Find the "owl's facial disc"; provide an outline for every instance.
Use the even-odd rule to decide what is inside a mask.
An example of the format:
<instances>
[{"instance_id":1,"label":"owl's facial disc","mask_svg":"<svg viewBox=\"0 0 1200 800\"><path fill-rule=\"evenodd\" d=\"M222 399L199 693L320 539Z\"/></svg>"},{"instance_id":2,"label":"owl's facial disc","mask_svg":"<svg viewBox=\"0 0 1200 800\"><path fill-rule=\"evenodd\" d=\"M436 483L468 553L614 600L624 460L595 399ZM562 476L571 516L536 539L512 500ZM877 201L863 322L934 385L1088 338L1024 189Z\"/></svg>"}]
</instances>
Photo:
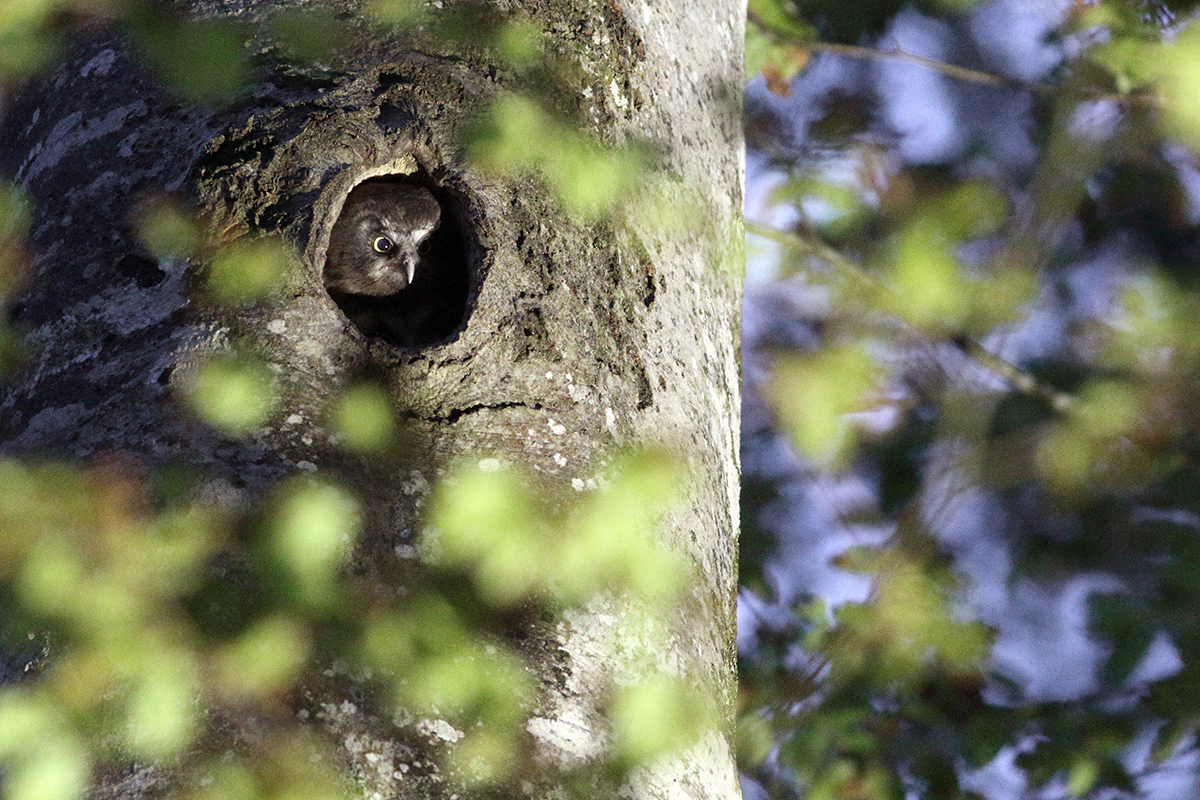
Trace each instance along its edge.
<instances>
[{"instance_id":1,"label":"owl's facial disc","mask_svg":"<svg viewBox=\"0 0 1200 800\"><path fill-rule=\"evenodd\" d=\"M381 293L391 293L399 291L412 284L420 255L420 249L434 229L426 228L409 231L397 229L383 220L377 220L378 225L370 239L370 255L373 265L370 271L372 279L377 283Z\"/></svg>"},{"instance_id":2,"label":"owl's facial disc","mask_svg":"<svg viewBox=\"0 0 1200 800\"><path fill-rule=\"evenodd\" d=\"M357 186L348 197L330 235L329 253L324 269L325 286L331 290L362 295L384 296L400 292L412 284L420 257L421 248L440 223L441 210L437 200L428 190L410 185L376 183Z\"/></svg>"}]
</instances>

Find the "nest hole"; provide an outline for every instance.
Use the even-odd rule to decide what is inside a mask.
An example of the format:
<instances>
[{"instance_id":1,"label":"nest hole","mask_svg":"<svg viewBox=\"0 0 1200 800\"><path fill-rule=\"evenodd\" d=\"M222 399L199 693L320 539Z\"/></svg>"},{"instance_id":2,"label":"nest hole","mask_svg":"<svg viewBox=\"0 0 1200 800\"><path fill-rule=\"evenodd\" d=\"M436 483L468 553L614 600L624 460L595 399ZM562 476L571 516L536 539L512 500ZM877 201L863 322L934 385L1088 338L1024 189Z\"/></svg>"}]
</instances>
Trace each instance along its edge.
<instances>
[{"instance_id":1,"label":"nest hole","mask_svg":"<svg viewBox=\"0 0 1200 800\"><path fill-rule=\"evenodd\" d=\"M427 189L437 201L441 210L441 223L421 247L421 254L412 283L395 294L380 296L345 293L328 288L329 295L349 321L366 337L381 340L394 347L406 349L421 349L450 342L465 328L471 307L473 267L472 260L478 251L469 218L466 198L454 190L439 185L423 174L372 178L364 184L393 184L417 186Z\"/></svg>"}]
</instances>

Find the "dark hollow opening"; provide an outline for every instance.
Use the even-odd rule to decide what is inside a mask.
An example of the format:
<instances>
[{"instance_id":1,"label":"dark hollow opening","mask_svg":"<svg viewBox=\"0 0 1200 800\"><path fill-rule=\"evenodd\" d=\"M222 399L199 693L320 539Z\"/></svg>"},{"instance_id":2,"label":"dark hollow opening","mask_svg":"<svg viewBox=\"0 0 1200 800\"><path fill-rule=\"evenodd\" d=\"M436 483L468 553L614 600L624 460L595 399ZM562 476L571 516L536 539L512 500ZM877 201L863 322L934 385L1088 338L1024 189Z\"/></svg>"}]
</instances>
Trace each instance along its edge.
<instances>
[{"instance_id":1,"label":"dark hollow opening","mask_svg":"<svg viewBox=\"0 0 1200 800\"><path fill-rule=\"evenodd\" d=\"M469 311L471 290L471 256L474 251L465 198L421 175L373 178L364 184L404 184L420 186L431 192L441 208L441 220L439 226L420 248L421 254L412 283L395 294L379 296L346 293L329 288L329 294L348 319L367 337L378 339L398 348L417 349L449 342L464 328Z\"/></svg>"}]
</instances>

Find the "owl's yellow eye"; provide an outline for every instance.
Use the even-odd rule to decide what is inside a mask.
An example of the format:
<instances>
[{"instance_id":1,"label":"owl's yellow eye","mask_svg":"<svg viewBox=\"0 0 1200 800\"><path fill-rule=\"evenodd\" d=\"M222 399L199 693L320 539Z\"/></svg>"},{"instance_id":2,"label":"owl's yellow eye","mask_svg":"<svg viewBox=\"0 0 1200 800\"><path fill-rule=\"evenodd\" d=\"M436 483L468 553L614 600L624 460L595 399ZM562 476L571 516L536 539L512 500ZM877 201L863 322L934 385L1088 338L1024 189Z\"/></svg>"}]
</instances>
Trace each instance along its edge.
<instances>
[{"instance_id":1,"label":"owl's yellow eye","mask_svg":"<svg viewBox=\"0 0 1200 800\"><path fill-rule=\"evenodd\" d=\"M394 247L394 243L390 238L383 236L374 238L373 245L374 250L379 253L386 253L391 251Z\"/></svg>"}]
</instances>

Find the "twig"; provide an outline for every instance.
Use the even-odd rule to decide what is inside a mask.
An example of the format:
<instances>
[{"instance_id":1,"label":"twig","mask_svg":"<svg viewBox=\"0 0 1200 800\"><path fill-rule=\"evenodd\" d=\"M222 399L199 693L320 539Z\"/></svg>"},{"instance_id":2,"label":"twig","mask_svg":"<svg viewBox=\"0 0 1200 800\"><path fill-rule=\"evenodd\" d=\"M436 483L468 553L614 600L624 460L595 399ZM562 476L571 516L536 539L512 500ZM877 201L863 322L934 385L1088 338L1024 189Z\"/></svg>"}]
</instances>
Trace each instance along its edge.
<instances>
[{"instance_id":1,"label":"twig","mask_svg":"<svg viewBox=\"0 0 1200 800\"><path fill-rule=\"evenodd\" d=\"M961 335L949 340L963 353L1000 377L1019 393L1043 399L1057 412L1066 412L1075 404L1072 396L1043 384L1033 375L990 351L972 337ZM810 237L803 237L751 222L745 222L746 231L827 263L836 274L872 291L893 293L894 291L866 272L829 245ZM901 324L926 339L939 338L901 317L896 317Z\"/></svg>"},{"instance_id":2,"label":"twig","mask_svg":"<svg viewBox=\"0 0 1200 800\"><path fill-rule=\"evenodd\" d=\"M799 48L863 59L894 59L919 65L959 80L986 85L1012 87L1039 94L1063 93L1086 97L1091 100L1161 106L1163 102L1160 96L1143 92L1110 92L1082 87L1033 83L951 64L908 52L896 47L886 50L845 44L808 41L795 44Z\"/></svg>"},{"instance_id":3,"label":"twig","mask_svg":"<svg viewBox=\"0 0 1200 800\"><path fill-rule=\"evenodd\" d=\"M931 69L960 80L988 85L1014 87L1034 91L1044 91L1053 87L1030 83L994 74L955 65L907 52L897 47L885 50L846 44L819 42L803 42L796 45L817 52L831 53L855 58L872 59L892 59L909 62Z\"/></svg>"},{"instance_id":4,"label":"twig","mask_svg":"<svg viewBox=\"0 0 1200 800\"><path fill-rule=\"evenodd\" d=\"M834 54L852 58L883 60L892 59L909 62L930 69L959 80L985 85L1015 88L1039 94L1062 92L1082 95L1092 100L1103 100L1157 106L1162 105L1162 98L1157 95L1141 92L1110 92L1034 83L952 64L905 51L897 47L882 49L847 44L806 40L788 40L752 13L747 16L773 43L790 45L799 50Z\"/></svg>"},{"instance_id":5,"label":"twig","mask_svg":"<svg viewBox=\"0 0 1200 800\"><path fill-rule=\"evenodd\" d=\"M775 242L788 248L825 261L844 277L851 279L861 286L878 290L882 286L877 280L852 262L835 249L817 239L801 237L795 234L779 230L751 222L745 222L746 231Z\"/></svg>"}]
</instances>

